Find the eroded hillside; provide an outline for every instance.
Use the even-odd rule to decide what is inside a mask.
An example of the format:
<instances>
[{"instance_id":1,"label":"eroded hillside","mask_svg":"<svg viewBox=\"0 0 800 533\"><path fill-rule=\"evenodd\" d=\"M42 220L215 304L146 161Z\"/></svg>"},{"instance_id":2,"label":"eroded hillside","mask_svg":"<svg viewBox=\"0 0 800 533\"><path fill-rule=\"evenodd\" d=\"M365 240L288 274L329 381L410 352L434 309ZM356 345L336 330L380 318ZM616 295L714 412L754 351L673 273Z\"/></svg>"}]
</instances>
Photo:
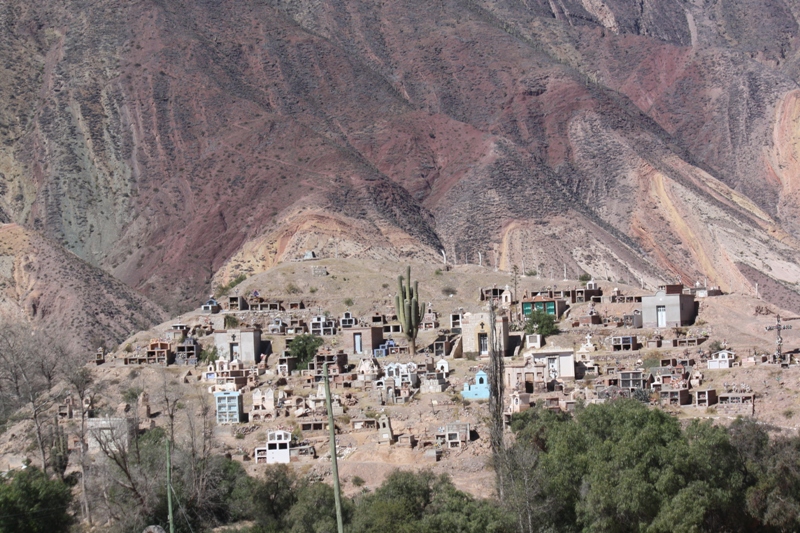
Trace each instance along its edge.
<instances>
[{"instance_id":1,"label":"eroded hillside","mask_svg":"<svg viewBox=\"0 0 800 533\"><path fill-rule=\"evenodd\" d=\"M55 243L34 232L12 224L0 225L0 318L4 321L30 319L54 336L62 339L74 349L89 353L101 346L112 348L131 333L163 321L167 315L157 306L105 272L84 262Z\"/></svg>"},{"instance_id":2,"label":"eroded hillside","mask_svg":"<svg viewBox=\"0 0 800 533\"><path fill-rule=\"evenodd\" d=\"M318 254L394 260L431 259L443 249L455 262L495 261L501 269L524 263L546 270L579 270L614 279L640 279L652 285L680 276L686 284L703 278L728 290L752 291L752 269L792 290L800 278L797 216L797 81L800 77L797 5L781 0L676 4L584 1L485 2L477 0L375 2L228 2L221 5L173 0L120 3L73 0L53 5L30 5L13 0L0 7L3 70L0 80L0 218L35 228L162 304L183 309L214 283L224 283L234 275L261 271L313 248Z\"/></svg>"}]
</instances>

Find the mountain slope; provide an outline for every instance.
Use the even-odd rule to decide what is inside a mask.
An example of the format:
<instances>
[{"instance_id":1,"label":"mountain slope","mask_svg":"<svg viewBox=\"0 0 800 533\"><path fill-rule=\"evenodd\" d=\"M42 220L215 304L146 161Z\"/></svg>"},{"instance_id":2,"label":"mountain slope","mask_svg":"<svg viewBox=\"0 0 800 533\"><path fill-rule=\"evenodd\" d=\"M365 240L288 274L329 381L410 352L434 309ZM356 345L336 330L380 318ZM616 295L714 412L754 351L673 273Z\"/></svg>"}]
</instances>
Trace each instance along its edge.
<instances>
[{"instance_id":1,"label":"mountain slope","mask_svg":"<svg viewBox=\"0 0 800 533\"><path fill-rule=\"evenodd\" d=\"M87 264L55 243L34 232L13 224L0 225L0 313L5 319L29 320L38 327L44 328L51 336L63 338L75 348L90 354L100 345L112 347L133 333L166 320L167 316L160 308L106 273Z\"/></svg>"},{"instance_id":2,"label":"mountain slope","mask_svg":"<svg viewBox=\"0 0 800 533\"><path fill-rule=\"evenodd\" d=\"M798 138L800 60L797 5L779 0L668 3L579 0L513 2L470 0L376 2L317 0L212 3L165 0L124 3L72 1L39 7L12 0L2 7L0 52L7 72L0 79L0 218L36 228L160 303L179 309L196 302L213 281L222 283L237 273L259 271L313 249L322 254L402 260L432 258L444 249L451 260L477 262L478 254L504 268L521 264L655 284L678 277L687 283L706 279L729 290L749 290L752 284L737 263L792 284L798 281Z\"/></svg>"}]
</instances>

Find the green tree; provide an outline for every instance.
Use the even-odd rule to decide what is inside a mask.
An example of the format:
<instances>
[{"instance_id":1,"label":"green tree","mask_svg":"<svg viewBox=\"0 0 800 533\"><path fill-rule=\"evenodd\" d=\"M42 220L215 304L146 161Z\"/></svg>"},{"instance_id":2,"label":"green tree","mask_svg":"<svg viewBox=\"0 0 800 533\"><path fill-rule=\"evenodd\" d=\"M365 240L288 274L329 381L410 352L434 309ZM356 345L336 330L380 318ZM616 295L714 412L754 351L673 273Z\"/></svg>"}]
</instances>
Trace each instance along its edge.
<instances>
[{"instance_id":1,"label":"green tree","mask_svg":"<svg viewBox=\"0 0 800 533\"><path fill-rule=\"evenodd\" d=\"M621 400L610 403L579 408L573 418L562 418L534 409L512 421L512 429L517 432L517 445L529 444L538 447L537 479L545 486L535 497L536 509L546 509L537 516L542 529L617 532L640 531L656 532L679 531L747 531L750 525L743 511L747 478L743 463L724 428L696 422L682 430L679 421L658 410L652 410L634 400Z\"/></svg>"},{"instance_id":2,"label":"green tree","mask_svg":"<svg viewBox=\"0 0 800 533\"><path fill-rule=\"evenodd\" d=\"M394 471L374 493L364 497L357 502L353 522L353 530L366 533L381 533L389 530L401 533L471 532L510 532L515 530L510 516L491 500L476 500L468 494L458 491L446 475L437 476L428 471L416 472Z\"/></svg>"},{"instance_id":3,"label":"green tree","mask_svg":"<svg viewBox=\"0 0 800 533\"><path fill-rule=\"evenodd\" d=\"M297 493L297 500L285 517L289 528L284 530L293 533L314 533L333 532L337 530L335 502L333 487L324 483L312 483L300 487ZM349 522L351 511L348 499L343 499L343 516L345 524Z\"/></svg>"},{"instance_id":4,"label":"green tree","mask_svg":"<svg viewBox=\"0 0 800 533\"><path fill-rule=\"evenodd\" d=\"M738 418L730 427L731 442L744 463L749 485L746 492L746 507L749 514L764 531L800 531L800 438L780 436L771 439L766 428L752 419Z\"/></svg>"},{"instance_id":5,"label":"green tree","mask_svg":"<svg viewBox=\"0 0 800 533\"><path fill-rule=\"evenodd\" d=\"M68 512L72 496L70 488L61 481L49 479L42 471L34 467L28 467L27 469L14 473L10 479L0 485L0 533L55 533L69 531L72 520Z\"/></svg>"},{"instance_id":6,"label":"green tree","mask_svg":"<svg viewBox=\"0 0 800 533\"><path fill-rule=\"evenodd\" d=\"M557 325L555 316L549 314L544 311L534 309L528 317L524 328L526 335L539 334L545 337L559 333L559 329Z\"/></svg>"},{"instance_id":7,"label":"green tree","mask_svg":"<svg viewBox=\"0 0 800 533\"><path fill-rule=\"evenodd\" d=\"M291 356L296 357L297 368L302 369L306 369L308 365L324 342L322 338L311 334L303 334L295 337L287 346L289 352Z\"/></svg>"},{"instance_id":8,"label":"green tree","mask_svg":"<svg viewBox=\"0 0 800 533\"><path fill-rule=\"evenodd\" d=\"M285 517L297 501L296 487L298 482L297 478L287 465L281 464L277 465L269 465L266 469L263 477L257 481L252 494L254 518L258 526L258 531L269 532L283 531L285 526Z\"/></svg>"}]
</instances>

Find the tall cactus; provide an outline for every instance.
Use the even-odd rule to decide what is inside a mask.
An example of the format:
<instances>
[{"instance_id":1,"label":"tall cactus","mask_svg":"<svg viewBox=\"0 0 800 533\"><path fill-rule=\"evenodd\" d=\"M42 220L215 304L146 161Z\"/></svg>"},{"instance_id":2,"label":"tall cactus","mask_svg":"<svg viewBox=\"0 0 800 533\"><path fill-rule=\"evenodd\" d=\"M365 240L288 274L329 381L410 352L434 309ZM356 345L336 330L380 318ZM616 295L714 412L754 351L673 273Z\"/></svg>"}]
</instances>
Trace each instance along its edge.
<instances>
[{"instance_id":1,"label":"tall cactus","mask_svg":"<svg viewBox=\"0 0 800 533\"><path fill-rule=\"evenodd\" d=\"M54 421L54 425L50 455L50 463L57 475L63 480L66 469L68 465L68 458L69 452L67 439L63 430L59 424L57 415Z\"/></svg>"},{"instance_id":2,"label":"tall cactus","mask_svg":"<svg viewBox=\"0 0 800 533\"><path fill-rule=\"evenodd\" d=\"M399 291L395 299L397 315L404 333L409 341L411 348L411 355L416 354L416 340L419 324L422 318L421 308L419 302L418 282L411 283L411 267L408 266L404 285L404 279L402 275L398 276L398 287Z\"/></svg>"}]
</instances>

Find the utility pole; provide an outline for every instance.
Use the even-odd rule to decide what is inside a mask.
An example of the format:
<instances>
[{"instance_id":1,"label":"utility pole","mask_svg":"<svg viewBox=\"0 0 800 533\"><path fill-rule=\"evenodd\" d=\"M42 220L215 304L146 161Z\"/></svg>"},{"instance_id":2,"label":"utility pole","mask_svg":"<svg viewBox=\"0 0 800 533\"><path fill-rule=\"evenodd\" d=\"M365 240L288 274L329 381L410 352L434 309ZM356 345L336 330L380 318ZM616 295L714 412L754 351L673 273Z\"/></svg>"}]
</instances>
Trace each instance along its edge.
<instances>
[{"instance_id":1,"label":"utility pole","mask_svg":"<svg viewBox=\"0 0 800 533\"><path fill-rule=\"evenodd\" d=\"M172 500L171 471L171 444L168 439L166 444L167 462L167 497L168 513L169 529L170 533L174 533L174 522Z\"/></svg>"},{"instance_id":2,"label":"utility pole","mask_svg":"<svg viewBox=\"0 0 800 533\"><path fill-rule=\"evenodd\" d=\"M482 266L482 256L481 252L478 252L479 260L479 266Z\"/></svg>"},{"instance_id":3,"label":"utility pole","mask_svg":"<svg viewBox=\"0 0 800 533\"><path fill-rule=\"evenodd\" d=\"M495 464L498 496L503 500L505 485L504 480L506 476L505 448L503 432L504 428L503 416L504 396L504 363L496 328L496 317L494 303L489 302L489 354L490 358L488 377L490 388L489 410L490 414L490 442L492 454Z\"/></svg>"},{"instance_id":4,"label":"utility pole","mask_svg":"<svg viewBox=\"0 0 800 533\"><path fill-rule=\"evenodd\" d=\"M328 373L328 363L323 364L324 374L325 391L330 435L330 449L333 481L338 533L344 533L339 477L338 472L338 466L336 450L336 440L334 420L332 411L330 387Z\"/></svg>"}]
</instances>

